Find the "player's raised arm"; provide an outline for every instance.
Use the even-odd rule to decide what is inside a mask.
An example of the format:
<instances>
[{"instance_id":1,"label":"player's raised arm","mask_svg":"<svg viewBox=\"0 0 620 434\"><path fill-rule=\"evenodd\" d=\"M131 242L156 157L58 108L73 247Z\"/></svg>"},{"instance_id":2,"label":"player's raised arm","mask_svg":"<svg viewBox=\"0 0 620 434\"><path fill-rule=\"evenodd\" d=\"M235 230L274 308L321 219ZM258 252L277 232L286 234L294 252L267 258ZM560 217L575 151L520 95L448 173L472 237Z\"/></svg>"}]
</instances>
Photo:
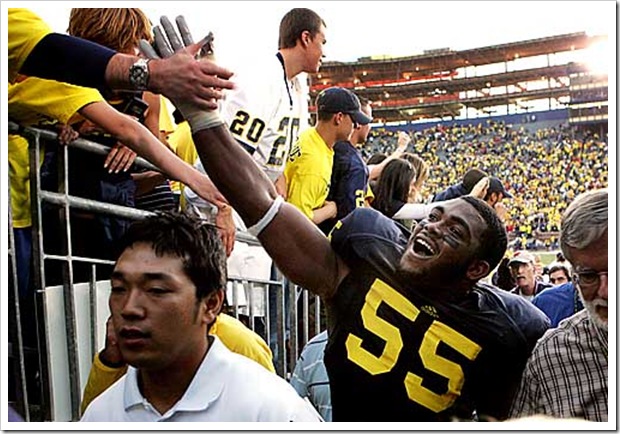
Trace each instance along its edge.
<instances>
[{"instance_id":1,"label":"player's raised arm","mask_svg":"<svg viewBox=\"0 0 620 434\"><path fill-rule=\"evenodd\" d=\"M193 135L194 142L205 169L215 184L238 212L250 230L258 232L258 237L264 247L284 274L294 282L323 297L329 298L335 290L340 280L346 273L344 263L338 258L324 234L305 216L295 207L282 201L276 192L274 185L249 155L231 136L226 126L222 125L197 131Z\"/></svg>"},{"instance_id":2,"label":"player's raised arm","mask_svg":"<svg viewBox=\"0 0 620 434\"><path fill-rule=\"evenodd\" d=\"M292 281L321 296L329 298L334 292L339 282L346 274L347 270L343 262L337 257L328 240L311 221L293 206L283 202L277 193L273 184L246 151L239 145L215 111L204 111L188 103L183 103L179 108L190 124L197 152L206 171L217 187L243 219L251 232L257 235L266 250L272 257L282 272ZM170 40L169 32L174 30L166 18L162 16L162 24ZM182 35L182 41L191 40L186 35ZM186 29L181 20L180 29ZM162 50L157 49L162 56ZM179 41L177 36L175 44Z\"/></svg>"}]
</instances>

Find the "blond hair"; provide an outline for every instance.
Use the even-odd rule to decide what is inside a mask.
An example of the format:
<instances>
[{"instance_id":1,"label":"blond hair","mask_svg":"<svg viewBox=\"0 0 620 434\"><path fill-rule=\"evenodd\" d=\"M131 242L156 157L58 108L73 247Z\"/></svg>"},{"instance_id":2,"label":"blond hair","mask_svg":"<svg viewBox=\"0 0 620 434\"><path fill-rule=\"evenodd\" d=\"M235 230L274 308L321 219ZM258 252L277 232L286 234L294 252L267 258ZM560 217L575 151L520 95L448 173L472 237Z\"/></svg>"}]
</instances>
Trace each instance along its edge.
<instances>
[{"instance_id":1,"label":"blond hair","mask_svg":"<svg viewBox=\"0 0 620 434\"><path fill-rule=\"evenodd\" d=\"M138 46L141 39L152 41L151 29L152 30L151 22L139 8L75 8L71 10L68 34L92 41L122 53L133 53Z\"/></svg>"}]
</instances>

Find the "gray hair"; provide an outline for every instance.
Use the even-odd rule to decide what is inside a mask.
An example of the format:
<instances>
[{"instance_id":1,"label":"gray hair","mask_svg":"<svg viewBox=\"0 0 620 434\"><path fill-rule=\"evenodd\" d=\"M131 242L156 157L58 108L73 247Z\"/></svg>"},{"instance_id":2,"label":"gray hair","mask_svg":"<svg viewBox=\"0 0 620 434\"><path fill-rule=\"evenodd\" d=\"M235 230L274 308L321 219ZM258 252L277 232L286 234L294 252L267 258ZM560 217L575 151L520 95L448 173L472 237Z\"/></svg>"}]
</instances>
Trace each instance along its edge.
<instances>
[{"instance_id":1,"label":"gray hair","mask_svg":"<svg viewBox=\"0 0 620 434\"><path fill-rule=\"evenodd\" d=\"M608 193L607 189L598 189L579 194L569 206L563 215L561 224L560 247L565 257L570 261L570 256L568 250L569 247L574 249L583 250L599 239L605 232L608 228Z\"/></svg>"}]
</instances>

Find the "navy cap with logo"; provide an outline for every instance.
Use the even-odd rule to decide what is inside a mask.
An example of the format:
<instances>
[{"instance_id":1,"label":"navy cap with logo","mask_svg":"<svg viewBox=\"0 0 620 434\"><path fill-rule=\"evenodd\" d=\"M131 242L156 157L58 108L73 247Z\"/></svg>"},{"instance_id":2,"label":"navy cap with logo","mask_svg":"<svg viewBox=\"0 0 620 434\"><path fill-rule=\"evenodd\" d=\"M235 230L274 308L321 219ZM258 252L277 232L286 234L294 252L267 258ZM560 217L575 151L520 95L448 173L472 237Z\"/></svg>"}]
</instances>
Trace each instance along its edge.
<instances>
[{"instance_id":1,"label":"navy cap with logo","mask_svg":"<svg viewBox=\"0 0 620 434\"><path fill-rule=\"evenodd\" d=\"M331 87L320 92L317 98L316 103L318 113L344 113L349 114L356 123L361 125L365 125L371 122L372 118L368 116L361 111L361 105L357 96L352 92L347 89L339 87Z\"/></svg>"},{"instance_id":2,"label":"navy cap with logo","mask_svg":"<svg viewBox=\"0 0 620 434\"><path fill-rule=\"evenodd\" d=\"M513 197L505 188L502 182L496 177L490 177L488 191L487 189L487 194L495 192L502 193L503 197L509 198L513 198Z\"/></svg>"}]
</instances>

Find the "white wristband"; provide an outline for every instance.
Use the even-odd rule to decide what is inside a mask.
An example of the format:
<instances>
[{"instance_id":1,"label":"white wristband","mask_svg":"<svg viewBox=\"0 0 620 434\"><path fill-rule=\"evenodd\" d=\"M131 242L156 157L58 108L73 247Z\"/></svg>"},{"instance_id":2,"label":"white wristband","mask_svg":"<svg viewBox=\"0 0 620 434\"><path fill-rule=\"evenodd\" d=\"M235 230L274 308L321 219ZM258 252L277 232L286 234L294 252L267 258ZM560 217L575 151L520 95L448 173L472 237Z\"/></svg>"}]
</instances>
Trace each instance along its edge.
<instances>
[{"instance_id":1,"label":"white wristband","mask_svg":"<svg viewBox=\"0 0 620 434\"><path fill-rule=\"evenodd\" d=\"M267 211L259 221L248 229L248 232L252 235L256 237L261 233L270 222L274 219L280 208L284 200L282 196L278 196Z\"/></svg>"},{"instance_id":2,"label":"white wristband","mask_svg":"<svg viewBox=\"0 0 620 434\"><path fill-rule=\"evenodd\" d=\"M207 111L196 111L198 112L191 111L186 114L181 109L181 112L187 120L191 128L192 133L196 133L202 130L212 128L224 124L217 110Z\"/></svg>"}]
</instances>

